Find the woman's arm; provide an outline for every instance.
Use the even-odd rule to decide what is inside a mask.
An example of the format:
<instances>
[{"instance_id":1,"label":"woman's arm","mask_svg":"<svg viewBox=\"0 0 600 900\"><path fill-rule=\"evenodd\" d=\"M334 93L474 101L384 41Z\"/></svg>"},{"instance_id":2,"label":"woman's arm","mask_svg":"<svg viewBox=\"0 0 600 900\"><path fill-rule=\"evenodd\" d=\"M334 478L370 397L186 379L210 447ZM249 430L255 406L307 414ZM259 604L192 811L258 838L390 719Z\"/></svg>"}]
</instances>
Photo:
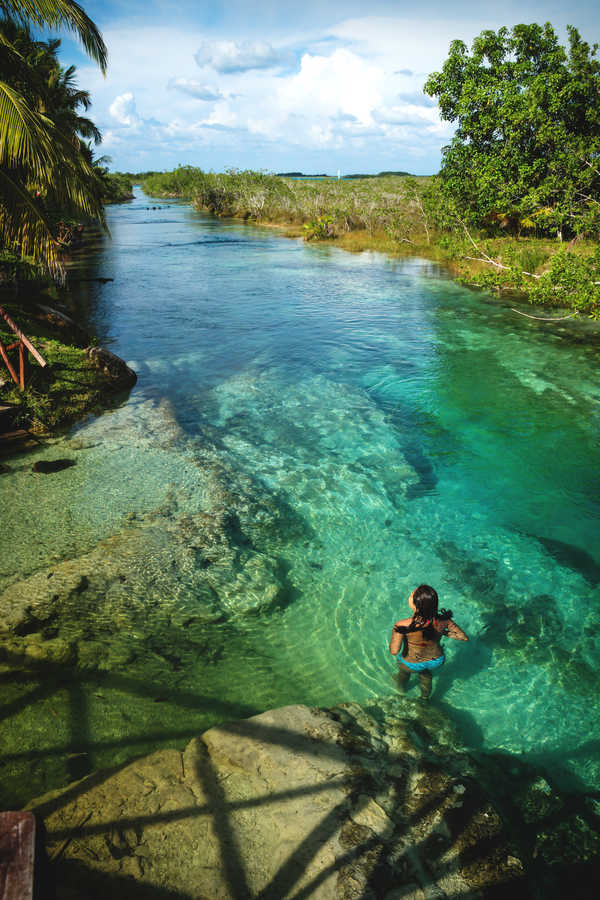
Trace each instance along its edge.
<instances>
[{"instance_id":1,"label":"woman's arm","mask_svg":"<svg viewBox=\"0 0 600 900\"><path fill-rule=\"evenodd\" d=\"M410 619L406 619L404 620L400 620L395 623L389 646L390 653L393 655L397 655L401 648L404 638L404 634L396 630L398 628L407 627L412 620Z\"/></svg>"},{"instance_id":2,"label":"woman's arm","mask_svg":"<svg viewBox=\"0 0 600 900\"><path fill-rule=\"evenodd\" d=\"M447 625L447 633L449 637L456 640L467 641L469 640L467 636L463 630L452 620L448 620Z\"/></svg>"}]
</instances>

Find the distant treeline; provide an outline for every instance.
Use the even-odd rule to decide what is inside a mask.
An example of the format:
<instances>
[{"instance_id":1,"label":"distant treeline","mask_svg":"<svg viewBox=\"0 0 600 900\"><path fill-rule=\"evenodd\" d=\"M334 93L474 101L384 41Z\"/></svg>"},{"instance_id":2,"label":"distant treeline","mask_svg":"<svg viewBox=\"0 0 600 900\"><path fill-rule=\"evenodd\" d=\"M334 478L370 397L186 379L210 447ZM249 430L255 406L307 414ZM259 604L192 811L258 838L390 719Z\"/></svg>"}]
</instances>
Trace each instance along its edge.
<instances>
[{"instance_id":1,"label":"distant treeline","mask_svg":"<svg viewBox=\"0 0 600 900\"><path fill-rule=\"evenodd\" d=\"M121 172L115 173L127 178L133 184L140 184L147 178L151 176L156 175L162 174L162 172L157 170L150 170L142 172Z\"/></svg>"},{"instance_id":2,"label":"distant treeline","mask_svg":"<svg viewBox=\"0 0 600 900\"><path fill-rule=\"evenodd\" d=\"M330 175L326 173L312 174L308 174L301 172L282 172L280 173L276 173L279 177L302 178L329 178L336 177Z\"/></svg>"},{"instance_id":3,"label":"distant treeline","mask_svg":"<svg viewBox=\"0 0 600 900\"><path fill-rule=\"evenodd\" d=\"M380 178L390 176L399 176L416 177L410 173L405 171L384 171L376 174L364 174L358 173L341 175L339 180L346 179L355 179ZM314 178L323 179L328 178L333 179L337 179L337 175L332 175L324 173L318 174L307 174L300 172L288 172L284 173L276 173L280 177L298 178L309 179Z\"/></svg>"}]
</instances>

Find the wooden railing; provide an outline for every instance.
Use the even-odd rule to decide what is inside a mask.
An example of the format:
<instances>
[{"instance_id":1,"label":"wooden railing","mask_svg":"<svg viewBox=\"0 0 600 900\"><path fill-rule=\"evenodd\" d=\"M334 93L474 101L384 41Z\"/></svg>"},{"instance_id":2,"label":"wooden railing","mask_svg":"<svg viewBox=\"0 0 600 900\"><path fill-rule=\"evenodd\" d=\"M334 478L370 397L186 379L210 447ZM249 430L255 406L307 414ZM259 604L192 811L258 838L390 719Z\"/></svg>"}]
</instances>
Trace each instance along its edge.
<instances>
[{"instance_id":1,"label":"wooden railing","mask_svg":"<svg viewBox=\"0 0 600 900\"><path fill-rule=\"evenodd\" d=\"M0 354L14 382L19 386L21 390L25 389L28 370L28 351L43 368L48 364L41 355L31 343L1 306L0 307L0 314L18 338L18 341L6 346L0 341ZM8 351L18 348L19 354L19 375L16 370L8 356Z\"/></svg>"}]
</instances>

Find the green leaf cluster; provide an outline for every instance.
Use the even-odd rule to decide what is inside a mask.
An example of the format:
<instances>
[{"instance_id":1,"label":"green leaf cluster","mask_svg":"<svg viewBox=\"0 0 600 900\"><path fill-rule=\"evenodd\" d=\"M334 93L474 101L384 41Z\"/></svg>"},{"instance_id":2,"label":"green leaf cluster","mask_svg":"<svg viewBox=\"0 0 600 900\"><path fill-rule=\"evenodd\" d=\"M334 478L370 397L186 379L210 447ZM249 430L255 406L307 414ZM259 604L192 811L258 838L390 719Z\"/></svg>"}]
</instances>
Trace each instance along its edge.
<instances>
[{"instance_id":1,"label":"green leaf cluster","mask_svg":"<svg viewBox=\"0 0 600 900\"><path fill-rule=\"evenodd\" d=\"M463 41L454 41L441 71L429 75L424 92L437 98L442 118L456 124L456 132L444 155L440 174L444 193L467 224L515 233L555 234L561 237L582 234L597 236L600 229L600 65L597 56L598 45L589 46L574 27L568 27L568 49L560 45L553 27L548 23L483 31L473 42L470 52Z\"/></svg>"},{"instance_id":2,"label":"green leaf cluster","mask_svg":"<svg viewBox=\"0 0 600 900\"><path fill-rule=\"evenodd\" d=\"M334 220L332 216L318 216L317 219L303 225L304 239L308 241L313 240L324 240L336 237L335 231Z\"/></svg>"}]
</instances>

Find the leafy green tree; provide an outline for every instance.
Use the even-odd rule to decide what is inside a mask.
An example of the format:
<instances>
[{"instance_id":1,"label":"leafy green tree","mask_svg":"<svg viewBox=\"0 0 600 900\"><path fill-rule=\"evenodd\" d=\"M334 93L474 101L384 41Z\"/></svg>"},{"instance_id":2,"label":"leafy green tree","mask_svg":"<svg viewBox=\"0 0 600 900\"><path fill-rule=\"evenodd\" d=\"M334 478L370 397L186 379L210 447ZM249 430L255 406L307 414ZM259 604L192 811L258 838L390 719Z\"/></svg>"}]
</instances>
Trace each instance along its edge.
<instances>
[{"instance_id":1,"label":"leafy green tree","mask_svg":"<svg viewBox=\"0 0 600 900\"><path fill-rule=\"evenodd\" d=\"M589 46L575 28L568 26L568 49L562 48L550 23L525 25L484 31L474 40L470 53L463 41L454 41L441 72L431 73L425 85L425 93L437 97L442 118L458 125L451 144L445 148L440 176L445 194L455 203L461 217L474 224L505 227L517 232L534 228L540 233L556 233L562 239L564 234L597 233L600 225L600 63L596 57L598 45Z\"/></svg>"},{"instance_id":2,"label":"leafy green tree","mask_svg":"<svg viewBox=\"0 0 600 900\"><path fill-rule=\"evenodd\" d=\"M106 48L97 27L74 0L0 0L0 49L0 240L5 247L34 258L53 272L61 271L56 246L47 210L52 207L102 220L102 208L97 176L82 150L81 138L90 137L95 140L99 135L92 122L78 115L78 109L89 107L89 95L75 89L72 70L62 71L56 58L57 42L37 42L32 40L28 30L29 23L41 27L59 27L76 32L90 56L105 70L106 64Z\"/></svg>"}]
</instances>

